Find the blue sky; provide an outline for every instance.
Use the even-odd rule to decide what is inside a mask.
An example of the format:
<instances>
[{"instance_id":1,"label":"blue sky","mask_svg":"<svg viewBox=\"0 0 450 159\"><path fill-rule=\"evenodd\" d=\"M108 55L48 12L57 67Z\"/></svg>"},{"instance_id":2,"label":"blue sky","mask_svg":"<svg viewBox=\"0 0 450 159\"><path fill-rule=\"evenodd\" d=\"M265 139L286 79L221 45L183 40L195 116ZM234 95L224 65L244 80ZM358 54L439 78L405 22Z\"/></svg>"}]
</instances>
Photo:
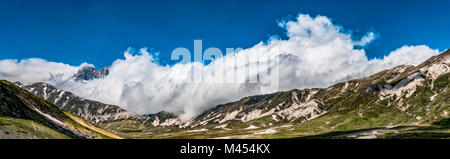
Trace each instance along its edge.
<instances>
[{"instance_id":1,"label":"blue sky","mask_svg":"<svg viewBox=\"0 0 450 159\"><path fill-rule=\"evenodd\" d=\"M379 34L379 38L365 48L369 58L380 57L404 45L416 45L423 44L442 51L450 47L450 14L448 10L450 2L446 0L438 1L429 0L417 1L410 0L400 1L329 1L318 0L304 1L170 1L112 1L76 0L52 1L42 0L38 1L0 0L0 59L21 59L35 57L75 65L87 62L100 67L110 65L115 59L123 58L123 52L129 47L137 48L146 47L159 51L162 64L171 63L169 59L171 51L178 47L186 47L192 51L194 38L203 40L203 48L216 47L223 50L230 47L250 47L274 35L284 38L284 30L277 25L277 21L285 19L290 20L300 13L314 15L324 15L332 19L334 23L342 26L352 32L357 40L369 30Z\"/></svg>"}]
</instances>

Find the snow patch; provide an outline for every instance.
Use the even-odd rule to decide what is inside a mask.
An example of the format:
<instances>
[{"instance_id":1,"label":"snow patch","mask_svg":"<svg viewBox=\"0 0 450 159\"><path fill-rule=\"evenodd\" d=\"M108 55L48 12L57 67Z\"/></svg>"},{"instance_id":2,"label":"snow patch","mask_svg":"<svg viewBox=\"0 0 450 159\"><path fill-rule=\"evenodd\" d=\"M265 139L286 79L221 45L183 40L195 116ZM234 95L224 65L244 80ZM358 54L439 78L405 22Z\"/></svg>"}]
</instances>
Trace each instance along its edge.
<instances>
[{"instance_id":1,"label":"snow patch","mask_svg":"<svg viewBox=\"0 0 450 159\"><path fill-rule=\"evenodd\" d=\"M349 82L345 82L344 86L341 91L343 91L347 89L349 85Z\"/></svg>"},{"instance_id":2,"label":"snow patch","mask_svg":"<svg viewBox=\"0 0 450 159\"><path fill-rule=\"evenodd\" d=\"M243 116L242 115L241 121L245 122L260 118L266 116L270 115L274 113L276 108L274 108L264 113L261 113L264 111L260 109L256 109Z\"/></svg>"},{"instance_id":3,"label":"snow patch","mask_svg":"<svg viewBox=\"0 0 450 159\"><path fill-rule=\"evenodd\" d=\"M244 128L247 130L254 129L258 129L259 127L252 125L248 126L250 127Z\"/></svg>"},{"instance_id":4,"label":"snow patch","mask_svg":"<svg viewBox=\"0 0 450 159\"><path fill-rule=\"evenodd\" d=\"M435 94L429 98L431 99L429 100L434 101L434 98L439 94Z\"/></svg>"},{"instance_id":5,"label":"snow patch","mask_svg":"<svg viewBox=\"0 0 450 159\"><path fill-rule=\"evenodd\" d=\"M272 115L273 120L278 122L280 120L278 120L276 115L274 115L276 114Z\"/></svg>"},{"instance_id":6,"label":"snow patch","mask_svg":"<svg viewBox=\"0 0 450 159\"><path fill-rule=\"evenodd\" d=\"M257 135L262 134L270 134L275 133L278 131L271 129L266 129L266 130L258 132L253 133Z\"/></svg>"},{"instance_id":7,"label":"snow patch","mask_svg":"<svg viewBox=\"0 0 450 159\"><path fill-rule=\"evenodd\" d=\"M291 124L287 125L283 125L278 127L275 127L275 129L281 128L285 128L293 126L294 125L289 125Z\"/></svg>"},{"instance_id":8,"label":"snow patch","mask_svg":"<svg viewBox=\"0 0 450 159\"><path fill-rule=\"evenodd\" d=\"M204 128L203 129L193 130L186 131L189 132L201 132L208 131L208 129Z\"/></svg>"},{"instance_id":9,"label":"snow patch","mask_svg":"<svg viewBox=\"0 0 450 159\"><path fill-rule=\"evenodd\" d=\"M43 96L46 101L48 98L47 90L47 86L46 85L43 89L43 92L44 96Z\"/></svg>"},{"instance_id":10,"label":"snow patch","mask_svg":"<svg viewBox=\"0 0 450 159\"><path fill-rule=\"evenodd\" d=\"M61 92L57 97L54 102L55 104L60 101L63 96L65 92L66 91L61 91Z\"/></svg>"},{"instance_id":11,"label":"snow patch","mask_svg":"<svg viewBox=\"0 0 450 159\"><path fill-rule=\"evenodd\" d=\"M226 124L222 125L220 125L215 127L216 129L223 128L224 128L228 125Z\"/></svg>"},{"instance_id":12,"label":"snow patch","mask_svg":"<svg viewBox=\"0 0 450 159\"><path fill-rule=\"evenodd\" d=\"M155 119L151 124L154 126L158 126L160 122L159 118L157 116Z\"/></svg>"},{"instance_id":13,"label":"snow patch","mask_svg":"<svg viewBox=\"0 0 450 159\"><path fill-rule=\"evenodd\" d=\"M375 139L378 137L375 135L369 135L367 136L363 136L356 138L359 139Z\"/></svg>"},{"instance_id":14,"label":"snow patch","mask_svg":"<svg viewBox=\"0 0 450 159\"><path fill-rule=\"evenodd\" d=\"M51 120L56 123L62 126L66 125L65 124L59 120L55 118L50 115L46 114L42 112L38 109L36 108L31 108L40 114Z\"/></svg>"},{"instance_id":15,"label":"snow patch","mask_svg":"<svg viewBox=\"0 0 450 159\"><path fill-rule=\"evenodd\" d=\"M306 99L306 101L310 100L311 98L312 97L317 93L320 91L318 90L311 90Z\"/></svg>"},{"instance_id":16,"label":"snow patch","mask_svg":"<svg viewBox=\"0 0 450 159\"><path fill-rule=\"evenodd\" d=\"M292 106L278 112L276 114L291 121L300 117L304 117L308 120L314 119L315 118L325 113L323 110L322 112L318 106L318 103L316 103L316 100L311 100L304 103L299 103L295 102L296 100L294 99L294 104L293 102Z\"/></svg>"},{"instance_id":17,"label":"snow patch","mask_svg":"<svg viewBox=\"0 0 450 159\"><path fill-rule=\"evenodd\" d=\"M428 67L429 68L421 69L422 70L427 70L427 74L429 77L430 75L433 80L439 77L441 75L450 72L450 67L448 66L450 63L448 59L442 63L436 64L434 64Z\"/></svg>"},{"instance_id":18,"label":"snow patch","mask_svg":"<svg viewBox=\"0 0 450 159\"><path fill-rule=\"evenodd\" d=\"M161 126L166 126L177 125L181 123L181 121L177 118L173 118L165 120L163 123L160 123Z\"/></svg>"},{"instance_id":19,"label":"snow patch","mask_svg":"<svg viewBox=\"0 0 450 159\"><path fill-rule=\"evenodd\" d=\"M231 120L235 119L235 118L239 112L239 110L236 110L226 115L219 123L221 123Z\"/></svg>"}]
</instances>

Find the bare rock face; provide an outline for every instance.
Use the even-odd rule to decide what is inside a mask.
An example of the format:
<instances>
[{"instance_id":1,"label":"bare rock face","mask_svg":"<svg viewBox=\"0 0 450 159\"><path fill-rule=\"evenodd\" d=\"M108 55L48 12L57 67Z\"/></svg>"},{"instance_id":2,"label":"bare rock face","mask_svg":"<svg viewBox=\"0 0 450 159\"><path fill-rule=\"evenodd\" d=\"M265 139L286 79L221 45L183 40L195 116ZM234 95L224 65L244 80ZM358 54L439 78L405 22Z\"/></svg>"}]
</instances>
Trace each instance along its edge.
<instances>
[{"instance_id":1,"label":"bare rock face","mask_svg":"<svg viewBox=\"0 0 450 159\"><path fill-rule=\"evenodd\" d=\"M73 74L73 79L76 81L87 81L91 80L98 79L105 77L109 74L109 68L107 67L103 68L101 71L95 68L96 67L89 66L85 66L78 70L78 71L74 76Z\"/></svg>"},{"instance_id":2,"label":"bare rock face","mask_svg":"<svg viewBox=\"0 0 450 159\"><path fill-rule=\"evenodd\" d=\"M149 121L154 126L170 126L177 125L181 124L181 120L175 115L171 113L163 111L161 112L157 112L159 113L153 114L145 115L148 122Z\"/></svg>"}]
</instances>

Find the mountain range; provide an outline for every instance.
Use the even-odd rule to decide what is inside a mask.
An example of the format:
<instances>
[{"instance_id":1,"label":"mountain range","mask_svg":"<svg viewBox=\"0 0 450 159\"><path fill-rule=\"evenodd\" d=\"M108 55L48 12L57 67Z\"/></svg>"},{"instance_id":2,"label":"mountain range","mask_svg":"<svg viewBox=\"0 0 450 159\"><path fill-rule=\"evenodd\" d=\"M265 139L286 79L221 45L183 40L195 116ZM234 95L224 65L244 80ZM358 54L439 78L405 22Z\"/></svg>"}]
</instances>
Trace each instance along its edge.
<instances>
[{"instance_id":1,"label":"mountain range","mask_svg":"<svg viewBox=\"0 0 450 159\"><path fill-rule=\"evenodd\" d=\"M38 82L24 85L20 83L13 84L6 81L2 81L0 118L3 124L15 125L12 121L6 119L22 120L26 123L38 123L61 136L33 136L39 138L60 138L64 137L77 138L100 138L99 136L82 134L71 131L70 126L58 126L59 121L78 121L82 118L92 127L117 138L233 138L450 138L450 122L449 118L450 106L450 90L448 89L450 80L450 51L448 50L431 58L416 66L410 65L401 65L394 68L385 70L368 77L338 83L327 88L298 89L270 94L246 97L241 100L217 106L190 120L182 121L176 115L169 112L162 112L142 115L131 113L117 106L81 98L68 91L61 90L49 84ZM93 67L83 67L73 77L75 81L87 81L107 77L110 68L105 68L101 71ZM11 131L0 123L0 131ZM53 109L49 113L42 104Z\"/></svg>"}]
</instances>

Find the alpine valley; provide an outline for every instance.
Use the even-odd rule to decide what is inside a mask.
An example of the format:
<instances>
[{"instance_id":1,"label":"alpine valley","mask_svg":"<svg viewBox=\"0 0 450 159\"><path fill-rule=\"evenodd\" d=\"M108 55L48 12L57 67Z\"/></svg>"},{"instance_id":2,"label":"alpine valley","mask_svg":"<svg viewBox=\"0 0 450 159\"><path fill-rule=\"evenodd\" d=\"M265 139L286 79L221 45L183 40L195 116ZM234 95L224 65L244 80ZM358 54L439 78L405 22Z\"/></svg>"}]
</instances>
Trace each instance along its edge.
<instances>
[{"instance_id":1,"label":"alpine valley","mask_svg":"<svg viewBox=\"0 0 450 159\"><path fill-rule=\"evenodd\" d=\"M416 66L410 65L401 65L391 69L385 70L368 77L338 83L327 88L296 89L288 91L247 97L237 101L220 105L190 120L182 121L174 114L167 112L161 112L154 114L135 114L127 111L119 106L107 104L79 97L72 93L42 82L25 84L8 82L3 79L0 83L0 138L184 138L212 138L217 139L250 138L354 138L362 139L383 138L450 138L450 91L449 87L450 79L450 49L431 58ZM108 76L109 68L99 70L90 66L84 66L73 76L73 80L83 82Z\"/></svg>"}]
</instances>

